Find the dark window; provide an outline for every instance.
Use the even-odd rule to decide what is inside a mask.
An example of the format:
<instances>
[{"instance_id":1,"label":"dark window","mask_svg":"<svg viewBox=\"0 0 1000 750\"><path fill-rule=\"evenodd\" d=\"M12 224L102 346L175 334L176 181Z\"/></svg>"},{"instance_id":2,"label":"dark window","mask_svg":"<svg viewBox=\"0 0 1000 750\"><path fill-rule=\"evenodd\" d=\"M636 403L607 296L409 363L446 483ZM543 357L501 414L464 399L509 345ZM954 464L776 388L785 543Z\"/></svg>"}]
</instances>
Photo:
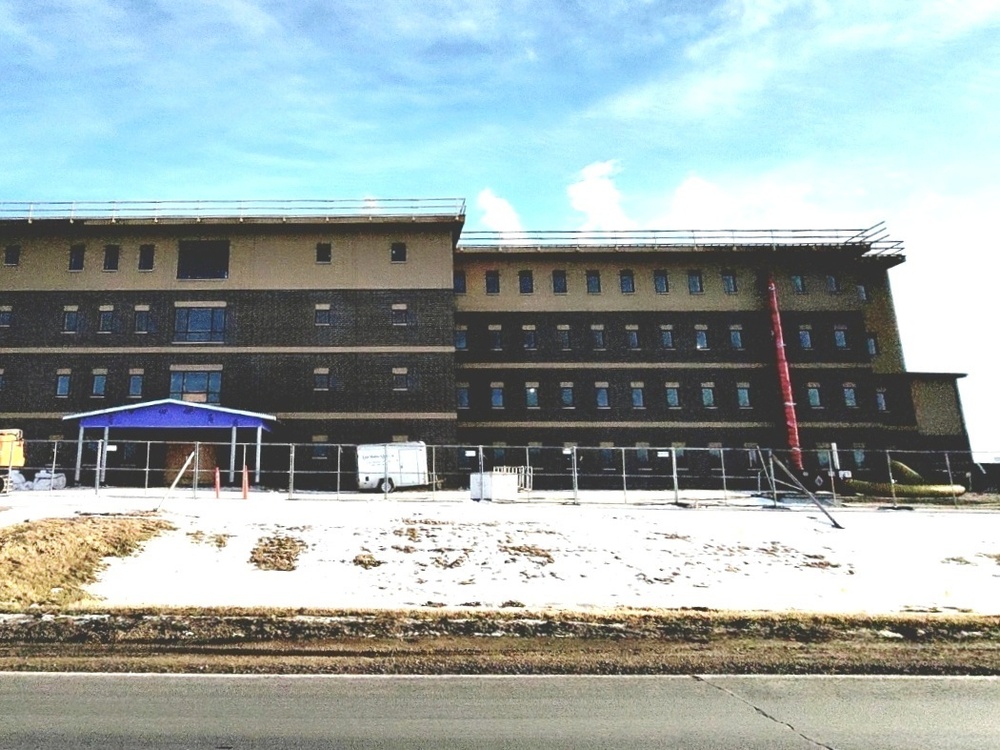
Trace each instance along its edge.
<instances>
[{"instance_id":1,"label":"dark window","mask_svg":"<svg viewBox=\"0 0 1000 750\"><path fill-rule=\"evenodd\" d=\"M470 405L470 393L468 385L456 385L456 406L460 409L468 409Z\"/></svg>"},{"instance_id":2,"label":"dark window","mask_svg":"<svg viewBox=\"0 0 1000 750\"><path fill-rule=\"evenodd\" d=\"M812 342L811 329L807 327L800 327L799 332L799 341L801 349L807 350L812 348Z\"/></svg>"},{"instance_id":3,"label":"dark window","mask_svg":"<svg viewBox=\"0 0 1000 750\"><path fill-rule=\"evenodd\" d=\"M743 342L742 329L733 326L730 330L730 340L731 348L735 350L742 350L744 347Z\"/></svg>"},{"instance_id":4,"label":"dark window","mask_svg":"<svg viewBox=\"0 0 1000 750\"><path fill-rule=\"evenodd\" d=\"M134 333L148 333L151 328L151 315L149 310L134 310Z\"/></svg>"},{"instance_id":5,"label":"dark window","mask_svg":"<svg viewBox=\"0 0 1000 750\"><path fill-rule=\"evenodd\" d=\"M504 389L502 384L491 385L491 408L496 409L500 409L504 408Z\"/></svg>"},{"instance_id":6,"label":"dark window","mask_svg":"<svg viewBox=\"0 0 1000 750\"><path fill-rule=\"evenodd\" d=\"M454 331L454 345L457 350L465 350L468 348L467 333L467 329L463 328L456 328Z\"/></svg>"},{"instance_id":7,"label":"dark window","mask_svg":"<svg viewBox=\"0 0 1000 750\"><path fill-rule=\"evenodd\" d=\"M98 320L98 333L109 333L113 332L114 314L113 310L100 310Z\"/></svg>"},{"instance_id":8,"label":"dark window","mask_svg":"<svg viewBox=\"0 0 1000 750\"><path fill-rule=\"evenodd\" d=\"M70 394L71 384L71 375L68 373L57 373L56 388L56 397L66 397Z\"/></svg>"},{"instance_id":9,"label":"dark window","mask_svg":"<svg viewBox=\"0 0 1000 750\"><path fill-rule=\"evenodd\" d=\"M6 266L18 266L20 261L21 249L21 245L7 245L4 249L4 257L3 264Z\"/></svg>"},{"instance_id":10,"label":"dark window","mask_svg":"<svg viewBox=\"0 0 1000 750\"><path fill-rule=\"evenodd\" d=\"M328 264L332 262L332 243L326 242L321 242L316 244L315 253L315 259L317 264Z\"/></svg>"},{"instance_id":11,"label":"dark window","mask_svg":"<svg viewBox=\"0 0 1000 750\"><path fill-rule=\"evenodd\" d=\"M518 272L519 290L520 294L532 294L534 290L533 279L533 272L530 270L522 270Z\"/></svg>"},{"instance_id":12,"label":"dark window","mask_svg":"<svg viewBox=\"0 0 1000 750\"><path fill-rule=\"evenodd\" d=\"M864 302L869 302L869 293L867 285L863 283L859 283L857 286L857 293L859 301Z\"/></svg>"},{"instance_id":13,"label":"dark window","mask_svg":"<svg viewBox=\"0 0 1000 750\"><path fill-rule=\"evenodd\" d=\"M595 386L595 399L596 407L600 409L606 409L610 408L608 385L600 384Z\"/></svg>"},{"instance_id":14,"label":"dark window","mask_svg":"<svg viewBox=\"0 0 1000 750\"><path fill-rule=\"evenodd\" d=\"M556 294L566 294L568 290L567 278L567 274L565 270L553 270L552 275L553 292Z\"/></svg>"},{"instance_id":15,"label":"dark window","mask_svg":"<svg viewBox=\"0 0 1000 750\"><path fill-rule=\"evenodd\" d=\"M592 328L591 333L592 345L595 350L602 350L606 348L606 340L604 328Z\"/></svg>"},{"instance_id":16,"label":"dark window","mask_svg":"<svg viewBox=\"0 0 1000 750\"><path fill-rule=\"evenodd\" d=\"M839 349L847 349L848 347L847 331L846 327L838 326L834 330L834 336L835 346Z\"/></svg>"},{"instance_id":17,"label":"dark window","mask_svg":"<svg viewBox=\"0 0 1000 750\"><path fill-rule=\"evenodd\" d=\"M539 408L539 396L537 384L526 384L525 389L525 404L527 408Z\"/></svg>"},{"instance_id":18,"label":"dark window","mask_svg":"<svg viewBox=\"0 0 1000 750\"><path fill-rule=\"evenodd\" d=\"M571 350L571 333L569 327L557 328L556 333L557 344L560 349L566 351Z\"/></svg>"},{"instance_id":19,"label":"dark window","mask_svg":"<svg viewBox=\"0 0 1000 750\"><path fill-rule=\"evenodd\" d=\"M0 369L0 392L4 391L6 387L6 377L4 371Z\"/></svg>"},{"instance_id":20,"label":"dark window","mask_svg":"<svg viewBox=\"0 0 1000 750\"><path fill-rule=\"evenodd\" d=\"M68 270L73 271L82 271L84 268L85 246L81 244L77 244L70 247Z\"/></svg>"},{"instance_id":21,"label":"dark window","mask_svg":"<svg viewBox=\"0 0 1000 750\"><path fill-rule=\"evenodd\" d=\"M490 348L494 351L501 351L503 348L503 342L502 329L498 327L488 329L489 331Z\"/></svg>"},{"instance_id":22,"label":"dark window","mask_svg":"<svg viewBox=\"0 0 1000 750\"><path fill-rule=\"evenodd\" d=\"M640 348L639 333L638 329L627 329L626 332L627 345L630 350L637 350Z\"/></svg>"},{"instance_id":23,"label":"dark window","mask_svg":"<svg viewBox=\"0 0 1000 750\"><path fill-rule=\"evenodd\" d=\"M665 327L661 327L660 332L660 338L661 348L666 349L675 349L674 336L674 332L672 328Z\"/></svg>"},{"instance_id":24,"label":"dark window","mask_svg":"<svg viewBox=\"0 0 1000 750\"><path fill-rule=\"evenodd\" d=\"M807 388L807 399L808 403L811 408L822 408L822 403L820 389L817 384L810 384Z\"/></svg>"},{"instance_id":25,"label":"dark window","mask_svg":"<svg viewBox=\"0 0 1000 750\"><path fill-rule=\"evenodd\" d=\"M706 350L709 348L708 333L707 329L701 328L695 330L695 337L696 349L701 350Z\"/></svg>"},{"instance_id":26,"label":"dark window","mask_svg":"<svg viewBox=\"0 0 1000 750\"><path fill-rule=\"evenodd\" d=\"M465 294L467 290L466 281L466 275L464 270L455 270L453 273L453 291L457 294Z\"/></svg>"},{"instance_id":27,"label":"dark window","mask_svg":"<svg viewBox=\"0 0 1000 750\"><path fill-rule=\"evenodd\" d=\"M395 368L392 375L393 381L393 390L398 391L407 391L411 389L413 383L412 380L412 376L407 368Z\"/></svg>"},{"instance_id":28,"label":"dark window","mask_svg":"<svg viewBox=\"0 0 1000 750\"><path fill-rule=\"evenodd\" d=\"M331 325L332 319L332 311L330 307L326 306L322 307L316 307L314 311L314 324L317 326L327 326Z\"/></svg>"},{"instance_id":29,"label":"dark window","mask_svg":"<svg viewBox=\"0 0 1000 750\"><path fill-rule=\"evenodd\" d=\"M400 306L394 305L391 310L391 324L397 326L405 326L409 323L408 314L408 310L406 306Z\"/></svg>"},{"instance_id":30,"label":"dark window","mask_svg":"<svg viewBox=\"0 0 1000 750\"><path fill-rule=\"evenodd\" d=\"M171 372L170 385L170 398L190 402L220 404L222 376L222 371L185 371L183 372Z\"/></svg>"},{"instance_id":31,"label":"dark window","mask_svg":"<svg viewBox=\"0 0 1000 750\"><path fill-rule=\"evenodd\" d=\"M560 389L560 403L563 408L570 408L574 407L575 400L574 397L574 388L572 384L561 384Z\"/></svg>"},{"instance_id":32,"label":"dark window","mask_svg":"<svg viewBox=\"0 0 1000 750\"><path fill-rule=\"evenodd\" d=\"M226 325L226 307L178 307L175 312L174 341L183 342L224 342Z\"/></svg>"},{"instance_id":33,"label":"dark window","mask_svg":"<svg viewBox=\"0 0 1000 750\"><path fill-rule=\"evenodd\" d=\"M792 275L791 278L793 292L797 294L805 294L807 290L804 276L800 275Z\"/></svg>"},{"instance_id":34,"label":"dark window","mask_svg":"<svg viewBox=\"0 0 1000 750\"><path fill-rule=\"evenodd\" d=\"M120 250L120 246L116 245L105 245L104 250L103 271L119 271Z\"/></svg>"},{"instance_id":35,"label":"dark window","mask_svg":"<svg viewBox=\"0 0 1000 750\"><path fill-rule=\"evenodd\" d=\"M877 337L873 334L868 334L866 341L866 345L868 354L872 357L876 356L879 352Z\"/></svg>"},{"instance_id":36,"label":"dark window","mask_svg":"<svg viewBox=\"0 0 1000 750\"><path fill-rule=\"evenodd\" d=\"M839 278L836 275L830 274L826 276L827 291L832 294L836 294L841 291L841 287Z\"/></svg>"},{"instance_id":37,"label":"dark window","mask_svg":"<svg viewBox=\"0 0 1000 750\"><path fill-rule=\"evenodd\" d=\"M675 385L667 385L665 388L665 399L666 405L670 408L679 408L680 404L679 393L679 388Z\"/></svg>"},{"instance_id":38,"label":"dark window","mask_svg":"<svg viewBox=\"0 0 1000 750\"><path fill-rule=\"evenodd\" d=\"M715 390L714 385L708 384L703 384L701 388L702 402L704 407L709 408L715 408Z\"/></svg>"},{"instance_id":39,"label":"dark window","mask_svg":"<svg viewBox=\"0 0 1000 750\"><path fill-rule=\"evenodd\" d=\"M313 387L313 391L327 391L331 390L332 376L328 370L318 370L313 373L314 382Z\"/></svg>"},{"instance_id":40,"label":"dark window","mask_svg":"<svg viewBox=\"0 0 1000 750\"><path fill-rule=\"evenodd\" d=\"M179 244L177 274L177 279L227 279L229 275L229 266L230 244L229 240L181 240Z\"/></svg>"},{"instance_id":41,"label":"dark window","mask_svg":"<svg viewBox=\"0 0 1000 750\"><path fill-rule=\"evenodd\" d=\"M498 270L489 270L485 272L485 289L487 294L500 294L500 275Z\"/></svg>"},{"instance_id":42,"label":"dark window","mask_svg":"<svg viewBox=\"0 0 1000 750\"><path fill-rule=\"evenodd\" d=\"M738 292L737 279L735 273L728 271L723 271L721 275L723 290L726 294L737 294Z\"/></svg>"},{"instance_id":43,"label":"dark window","mask_svg":"<svg viewBox=\"0 0 1000 750\"><path fill-rule=\"evenodd\" d=\"M11 308L0 308L0 327L10 327L12 324L13 316L13 312Z\"/></svg>"},{"instance_id":44,"label":"dark window","mask_svg":"<svg viewBox=\"0 0 1000 750\"><path fill-rule=\"evenodd\" d=\"M687 275L688 277L688 283L689 293L694 294L700 294L704 292L702 272L699 270L690 270Z\"/></svg>"},{"instance_id":45,"label":"dark window","mask_svg":"<svg viewBox=\"0 0 1000 750\"><path fill-rule=\"evenodd\" d=\"M129 378L128 395L131 398L141 398L143 394L143 390L144 378L143 374L131 374Z\"/></svg>"},{"instance_id":46,"label":"dark window","mask_svg":"<svg viewBox=\"0 0 1000 750\"><path fill-rule=\"evenodd\" d=\"M405 242L394 242L391 244L390 255L391 262L397 263L406 262L407 258L407 247Z\"/></svg>"},{"instance_id":47,"label":"dark window","mask_svg":"<svg viewBox=\"0 0 1000 750\"><path fill-rule=\"evenodd\" d=\"M857 408L856 387L852 384L844 384L843 389L844 403L847 408Z\"/></svg>"},{"instance_id":48,"label":"dark window","mask_svg":"<svg viewBox=\"0 0 1000 750\"><path fill-rule=\"evenodd\" d=\"M745 384L737 384L737 403L740 408L751 408L750 389L749 385Z\"/></svg>"},{"instance_id":49,"label":"dark window","mask_svg":"<svg viewBox=\"0 0 1000 750\"><path fill-rule=\"evenodd\" d=\"M888 404L885 389L878 389L876 392L876 406L878 411L883 412L888 411Z\"/></svg>"},{"instance_id":50,"label":"dark window","mask_svg":"<svg viewBox=\"0 0 1000 750\"><path fill-rule=\"evenodd\" d=\"M63 321L62 332L75 333L79 330L79 313L75 310L65 310L63 314Z\"/></svg>"},{"instance_id":51,"label":"dark window","mask_svg":"<svg viewBox=\"0 0 1000 750\"><path fill-rule=\"evenodd\" d=\"M601 291L601 283L600 272L597 270L586 270L586 284L587 292L591 294L599 294Z\"/></svg>"},{"instance_id":52,"label":"dark window","mask_svg":"<svg viewBox=\"0 0 1000 750\"><path fill-rule=\"evenodd\" d=\"M632 407L635 409L645 409L645 398L644 387L634 383L631 387L631 395Z\"/></svg>"},{"instance_id":53,"label":"dark window","mask_svg":"<svg viewBox=\"0 0 1000 750\"><path fill-rule=\"evenodd\" d=\"M106 374L100 373L94 373L92 381L92 391L91 395L95 397L105 397L106 383L107 378Z\"/></svg>"},{"instance_id":54,"label":"dark window","mask_svg":"<svg viewBox=\"0 0 1000 750\"><path fill-rule=\"evenodd\" d=\"M537 333L535 328L522 328L523 340L523 348L526 350L537 350Z\"/></svg>"},{"instance_id":55,"label":"dark window","mask_svg":"<svg viewBox=\"0 0 1000 750\"><path fill-rule=\"evenodd\" d=\"M667 271L661 269L653 271L654 291L658 294L665 294L669 292L669 280Z\"/></svg>"},{"instance_id":56,"label":"dark window","mask_svg":"<svg viewBox=\"0 0 1000 750\"><path fill-rule=\"evenodd\" d=\"M155 246L151 244L143 244L139 246L138 271L149 271L153 270L155 263Z\"/></svg>"},{"instance_id":57,"label":"dark window","mask_svg":"<svg viewBox=\"0 0 1000 750\"><path fill-rule=\"evenodd\" d=\"M633 271L629 270L622 270L619 272L620 280L620 289L623 294L630 294L635 293L635 280Z\"/></svg>"}]
</instances>

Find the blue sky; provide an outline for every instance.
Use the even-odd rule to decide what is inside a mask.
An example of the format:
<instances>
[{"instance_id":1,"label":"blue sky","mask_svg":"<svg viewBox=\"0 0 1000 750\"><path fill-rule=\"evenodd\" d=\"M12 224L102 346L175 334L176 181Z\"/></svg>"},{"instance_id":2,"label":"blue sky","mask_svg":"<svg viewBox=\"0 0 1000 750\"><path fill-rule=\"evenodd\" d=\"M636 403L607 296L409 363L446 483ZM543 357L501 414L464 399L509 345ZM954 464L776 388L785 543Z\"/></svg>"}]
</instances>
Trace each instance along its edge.
<instances>
[{"instance_id":1,"label":"blue sky","mask_svg":"<svg viewBox=\"0 0 1000 750\"><path fill-rule=\"evenodd\" d=\"M891 273L909 370L969 372L961 388L975 449L1000 456L1000 414L994 393L996 348L985 321L993 311L996 236L987 225L1000 200L1000 0L664 0L591 2L403 0L340 0L333 2L242 0L0 0L0 200L273 198L466 197L469 229L866 227L885 219L893 237L904 240L909 261Z\"/></svg>"}]
</instances>

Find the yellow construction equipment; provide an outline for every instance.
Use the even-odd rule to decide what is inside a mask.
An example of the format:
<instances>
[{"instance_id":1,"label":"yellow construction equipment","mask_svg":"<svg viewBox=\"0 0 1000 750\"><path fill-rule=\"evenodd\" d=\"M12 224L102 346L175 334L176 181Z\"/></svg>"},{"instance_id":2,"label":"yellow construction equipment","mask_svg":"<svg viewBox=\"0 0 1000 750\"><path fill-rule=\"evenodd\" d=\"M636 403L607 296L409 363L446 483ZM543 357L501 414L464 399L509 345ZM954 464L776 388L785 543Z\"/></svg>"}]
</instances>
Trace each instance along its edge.
<instances>
[{"instance_id":1,"label":"yellow construction equipment","mask_svg":"<svg viewBox=\"0 0 1000 750\"><path fill-rule=\"evenodd\" d=\"M0 429L0 493L7 493L10 488L9 474L11 469L23 467L25 463L23 432L17 429Z\"/></svg>"}]
</instances>

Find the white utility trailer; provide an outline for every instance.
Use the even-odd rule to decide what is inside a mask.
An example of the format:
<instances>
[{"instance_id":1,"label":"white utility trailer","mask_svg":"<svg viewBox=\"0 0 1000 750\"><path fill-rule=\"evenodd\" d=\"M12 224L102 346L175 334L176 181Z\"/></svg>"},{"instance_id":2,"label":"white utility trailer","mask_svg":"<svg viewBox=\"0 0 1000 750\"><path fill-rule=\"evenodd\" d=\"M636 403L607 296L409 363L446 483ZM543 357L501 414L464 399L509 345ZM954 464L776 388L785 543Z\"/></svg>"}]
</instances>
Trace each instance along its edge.
<instances>
[{"instance_id":1,"label":"white utility trailer","mask_svg":"<svg viewBox=\"0 0 1000 750\"><path fill-rule=\"evenodd\" d=\"M357 446L357 485L359 490L377 489L387 493L397 488L425 486L431 483L427 467L427 448L424 442L399 442L397 443L367 444Z\"/></svg>"}]
</instances>

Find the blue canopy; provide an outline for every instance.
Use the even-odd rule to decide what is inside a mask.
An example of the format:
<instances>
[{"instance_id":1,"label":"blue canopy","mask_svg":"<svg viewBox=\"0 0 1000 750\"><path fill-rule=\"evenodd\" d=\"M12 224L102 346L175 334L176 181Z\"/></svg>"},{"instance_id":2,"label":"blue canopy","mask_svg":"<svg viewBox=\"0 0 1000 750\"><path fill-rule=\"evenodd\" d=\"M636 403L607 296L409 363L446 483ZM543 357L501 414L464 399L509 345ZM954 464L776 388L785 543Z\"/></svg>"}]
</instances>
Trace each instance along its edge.
<instances>
[{"instance_id":1,"label":"blue canopy","mask_svg":"<svg viewBox=\"0 0 1000 750\"><path fill-rule=\"evenodd\" d=\"M276 416L221 407L216 405L189 402L173 399L164 399L109 408L103 410L67 415L62 420L79 420L81 428L146 428L163 429L186 428L259 428L270 431L269 422L276 422Z\"/></svg>"}]
</instances>

